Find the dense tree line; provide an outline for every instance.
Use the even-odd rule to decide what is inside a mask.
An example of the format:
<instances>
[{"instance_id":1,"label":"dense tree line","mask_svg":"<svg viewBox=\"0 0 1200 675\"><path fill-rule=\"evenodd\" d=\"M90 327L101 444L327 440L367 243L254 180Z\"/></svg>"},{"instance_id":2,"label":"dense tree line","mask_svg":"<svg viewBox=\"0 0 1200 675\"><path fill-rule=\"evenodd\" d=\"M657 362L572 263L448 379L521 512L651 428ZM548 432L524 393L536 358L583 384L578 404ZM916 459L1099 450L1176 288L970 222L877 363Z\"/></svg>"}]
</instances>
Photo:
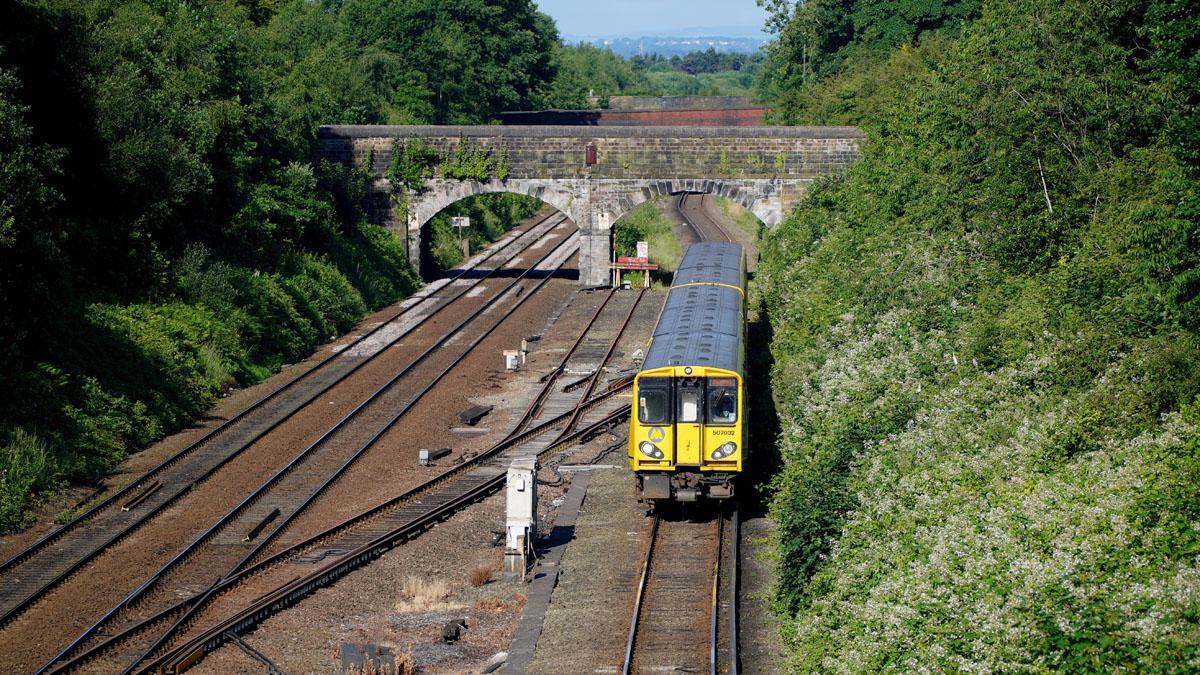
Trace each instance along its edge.
<instances>
[{"instance_id":1,"label":"dense tree line","mask_svg":"<svg viewBox=\"0 0 1200 675\"><path fill-rule=\"evenodd\" d=\"M802 4L770 2L777 31L763 86L778 97L778 119L793 123L855 123L868 132L862 158L848 173L820 185L764 246L765 306L773 331L773 380L784 466L773 487L783 573L780 596L796 672L953 671L1189 671L1199 668L1200 510L1200 179L1198 127L1200 19L1193 4L1181 0L921 2L815 0Z\"/></svg>"},{"instance_id":2,"label":"dense tree line","mask_svg":"<svg viewBox=\"0 0 1200 675\"><path fill-rule=\"evenodd\" d=\"M704 73L712 74L727 71L739 71L757 67L765 57L761 52L751 54L732 52L718 52L712 47L702 51L694 51L684 55L675 55L668 58L658 54L643 56L639 55L631 58L630 62L635 70L648 70L660 64L666 64L675 70L692 75Z\"/></svg>"},{"instance_id":3,"label":"dense tree line","mask_svg":"<svg viewBox=\"0 0 1200 675\"><path fill-rule=\"evenodd\" d=\"M588 97L595 96L603 100L616 95L687 96L748 96L752 94L764 55L724 54L711 49L668 58L655 55L626 59L607 49L585 43L577 45L560 47L555 53L556 77L549 93L542 103L549 108L576 109L588 107Z\"/></svg>"},{"instance_id":4,"label":"dense tree line","mask_svg":"<svg viewBox=\"0 0 1200 675\"><path fill-rule=\"evenodd\" d=\"M317 125L329 123L483 123L502 110L540 106L552 89L558 40L552 21L524 0L15 0L6 3L0 29L0 531L23 523L26 495L106 470L127 453L195 419L229 386L255 381L354 324L363 314L408 292L416 282L399 240L366 222L361 207L365 178L348 169L314 162L312 148Z\"/></svg>"}]
</instances>

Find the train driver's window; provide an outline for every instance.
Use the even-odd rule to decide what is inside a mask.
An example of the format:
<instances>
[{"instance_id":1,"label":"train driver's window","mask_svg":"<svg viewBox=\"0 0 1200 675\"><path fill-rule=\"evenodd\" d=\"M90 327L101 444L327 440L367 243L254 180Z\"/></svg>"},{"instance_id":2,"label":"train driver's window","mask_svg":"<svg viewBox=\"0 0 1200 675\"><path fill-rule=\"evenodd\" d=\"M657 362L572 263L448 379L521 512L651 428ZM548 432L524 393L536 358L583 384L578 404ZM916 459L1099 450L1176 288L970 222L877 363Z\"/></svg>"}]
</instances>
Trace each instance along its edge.
<instances>
[{"instance_id":1,"label":"train driver's window","mask_svg":"<svg viewBox=\"0 0 1200 675\"><path fill-rule=\"evenodd\" d=\"M709 382L708 393L708 422L715 424L734 424L737 420L737 397L736 380L729 378L714 379Z\"/></svg>"},{"instance_id":2,"label":"train driver's window","mask_svg":"<svg viewBox=\"0 0 1200 675\"><path fill-rule=\"evenodd\" d=\"M644 384L639 387L638 400L639 421L644 424L661 424L669 422L669 390L648 387Z\"/></svg>"},{"instance_id":3,"label":"train driver's window","mask_svg":"<svg viewBox=\"0 0 1200 675\"><path fill-rule=\"evenodd\" d=\"M710 393L709 422L717 424L731 424L736 422L736 395L733 390L723 389L711 392Z\"/></svg>"}]
</instances>

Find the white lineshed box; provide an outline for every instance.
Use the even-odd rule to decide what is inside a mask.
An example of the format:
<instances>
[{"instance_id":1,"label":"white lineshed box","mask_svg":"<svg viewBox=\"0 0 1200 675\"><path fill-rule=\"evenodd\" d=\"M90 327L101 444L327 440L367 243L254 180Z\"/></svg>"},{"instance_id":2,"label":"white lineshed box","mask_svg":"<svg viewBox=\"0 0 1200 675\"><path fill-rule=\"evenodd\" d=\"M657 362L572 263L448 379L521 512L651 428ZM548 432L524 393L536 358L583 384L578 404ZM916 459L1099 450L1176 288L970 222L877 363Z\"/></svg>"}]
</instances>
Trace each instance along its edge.
<instances>
[{"instance_id":1,"label":"white lineshed box","mask_svg":"<svg viewBox=\"0 0 1200 675\"><path fill-rule=\"evenodd\" d=\"M536 457L514 459L508 470L506 493L506 543L505 570L506 576L519 576L524 577L536 537L537 507L537 475L539 467Z\"/></svg>"},{"instance_id":2,"label":"white lineshed box","mask_svg":"<svg viewBox=\"0 0 1200 675\"><path fill-rule=\"evenodd\" d=\"M521 351L515 350L504 350L503 354L506 370L511 371L518 370L523 363Z\"/></svg>"}]
</instances>

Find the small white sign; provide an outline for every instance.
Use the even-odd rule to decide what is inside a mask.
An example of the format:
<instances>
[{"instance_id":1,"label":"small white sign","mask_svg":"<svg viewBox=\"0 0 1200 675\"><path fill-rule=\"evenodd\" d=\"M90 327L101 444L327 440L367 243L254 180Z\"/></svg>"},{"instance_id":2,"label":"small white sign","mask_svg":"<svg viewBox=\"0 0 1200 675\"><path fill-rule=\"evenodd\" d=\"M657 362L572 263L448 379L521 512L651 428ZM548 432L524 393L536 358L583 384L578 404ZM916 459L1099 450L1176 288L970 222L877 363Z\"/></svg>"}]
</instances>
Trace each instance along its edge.
<instances>
[{"instance_id":1,"label":"small white sign","mask_svg":"<svg viewBox=\"0 0 1200 675\"><path fill-rule=\"evenodd\" d=\"M470 228L470 217L454 216L452 219L452 223L454 227L459 228Z\"/></svg>"},{"instance_id":2,"label":"small white sign","mask_svg":"<svg viewBox=\"0 0 1200 675\"><path fill-rule=\"evenodd\" d=\"M648 258L648 242L644 241L638 241L636 244L637 258Z\"/></svg>"}]
</instances>

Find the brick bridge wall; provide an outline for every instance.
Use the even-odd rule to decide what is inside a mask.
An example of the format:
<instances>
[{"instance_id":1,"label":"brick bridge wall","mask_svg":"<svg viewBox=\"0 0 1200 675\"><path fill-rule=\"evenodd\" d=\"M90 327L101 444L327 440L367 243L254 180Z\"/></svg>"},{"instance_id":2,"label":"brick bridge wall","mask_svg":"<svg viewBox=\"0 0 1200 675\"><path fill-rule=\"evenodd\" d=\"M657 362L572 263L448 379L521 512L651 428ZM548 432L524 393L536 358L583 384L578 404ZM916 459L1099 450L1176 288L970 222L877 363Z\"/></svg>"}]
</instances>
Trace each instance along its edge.
<instances>
[{"instance_id":1,"label":"brick bridge wall","mask_svg":"<svg viewBox=\"0 0 1200 675\"><path fill-rule=\"evenodd\" d=\"M435 214L461 198L489 192L514 192L536 196L567 214L581 228L581 283L598 286L608 279L612 224L639 204L658 195L686 191L722 194L752 211L769 226L777 225L817 177L844 171L857 157L862 133L853 127L589 127L567 126L323 126L318 136L320 157L361 166L371 159L373 175L372 219L407 238L411 259L419 259L421 229ZM462 143L507 156L509 175L506 181L431 179L422 193L411 198L406 220L397 218L390 199L392 187L384 177L396 143L418 140L447 157ZM595 146L595 164L587 164L587 146Z\"/></svg>"}]
</instances>

